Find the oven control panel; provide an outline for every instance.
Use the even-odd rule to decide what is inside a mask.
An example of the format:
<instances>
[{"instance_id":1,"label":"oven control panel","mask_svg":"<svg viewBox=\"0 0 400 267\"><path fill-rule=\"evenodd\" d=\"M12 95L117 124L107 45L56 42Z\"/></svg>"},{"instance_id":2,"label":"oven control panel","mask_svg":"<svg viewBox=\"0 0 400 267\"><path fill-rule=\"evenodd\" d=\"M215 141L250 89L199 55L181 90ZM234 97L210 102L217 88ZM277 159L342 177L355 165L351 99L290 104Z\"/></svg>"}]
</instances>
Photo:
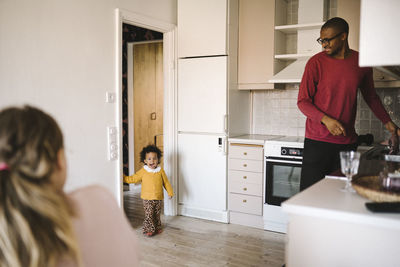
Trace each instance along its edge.
<instances>
[{"instance_id":1,"label":"oven control panel","mask_svg":"<svg viewBox=\"0 0 400 267\"><path fill-rule=\"evenodd\" d=\"M297 156L301 157L303 154L303 149L301 148L285 147L281 147L281 155L284 156Z\"/></svg>"}]
</instances>

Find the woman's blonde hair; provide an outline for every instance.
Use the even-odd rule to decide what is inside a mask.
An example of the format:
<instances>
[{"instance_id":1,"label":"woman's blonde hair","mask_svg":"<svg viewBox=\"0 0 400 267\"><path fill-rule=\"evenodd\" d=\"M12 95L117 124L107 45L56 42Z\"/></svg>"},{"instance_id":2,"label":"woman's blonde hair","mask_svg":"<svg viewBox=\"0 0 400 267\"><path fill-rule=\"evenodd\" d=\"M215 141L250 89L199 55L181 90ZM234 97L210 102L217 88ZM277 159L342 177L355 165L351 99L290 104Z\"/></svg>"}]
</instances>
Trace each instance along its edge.
<instances>
[{"instance_id":1,"label":"woman's blonde hair","mask_svg":"<svg viewBox=\"0 0 400 267\"><path fill-rule=\"evenodd\" d=\"M0 171L0 266L15 267L28 267L55 266L62 257L70 257L80 264L79 252L71 221L73 210L64 193L56 190L51 183L51 177L58 163L58 153L63 147L63 137L60 129L56 122L51 116L36 108L29 106L25 106L21 108L14 107L8 108L0 112L0 162L3 166Z\"/></svg>"}]
</instances>

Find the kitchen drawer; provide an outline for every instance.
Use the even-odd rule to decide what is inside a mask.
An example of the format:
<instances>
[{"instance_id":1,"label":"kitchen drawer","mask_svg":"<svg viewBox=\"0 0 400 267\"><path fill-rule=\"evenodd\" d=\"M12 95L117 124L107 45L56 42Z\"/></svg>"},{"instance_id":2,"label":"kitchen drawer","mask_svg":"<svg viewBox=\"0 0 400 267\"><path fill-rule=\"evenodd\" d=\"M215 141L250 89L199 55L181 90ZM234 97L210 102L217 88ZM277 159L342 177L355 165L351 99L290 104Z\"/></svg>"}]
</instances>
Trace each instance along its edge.
<instances>
[{"instance_id":1,"label":"kitchen drawer","mask_svg":"<svg viewBox=\"0 0 400 267\"><path fill-rule=\"evenodd\" d=\"M262 189L263 189L261 184L256 184L250 183L247 181L240 181L234 180L229 182L229 192L234 193L246 194L251 195L258 196L262 197Z\"/></svg>"},{"instance_id":2,"label":"kitchen drawer","mask_svg":"<svg viewBox=\"0 0 400 267\"><path fill-rule=\"evenodd\" d=\"M263 173L261 172L248 172L244 171L228 170L228 179L230 182L233 181L246 181L249 183L258 184L261 186L263 183Z\"/></svg>"},{"instance_id":3,"label":"kitchen drawer","mask_svg":"<svg viewBox=\"0 0 400 267\"><path fill-rule=\"evenodd\" d=\"M228 168L231 170L237 170L255 172L262 172L263 170L263 161L261 160L250 160L236 159L230 158L228 164Z\"/></svg>"},{"instance_id":4,"label":"kitchen drawer","mask_svg":"<svg viewBox=\"0 0 400 267\"><path fill-rule=\"evenodd\" d=\"M229 194L230 202L229 200L230 206L230 210L245 213L257 215L262 215L262 197L245 195L239 194L231 193Z\"/></svg>"},{"instance_id":5,"label":"kitchen drawer","mask_svg":"<svg viewBox=\"0 0 400 267\"><path fill-rule=\"evenodd\" d=\"M256 160L263 160L263 146L260 145L242 144L231 143L229 147L229 158L245 159Z\"/></svg>"}]
</instances>

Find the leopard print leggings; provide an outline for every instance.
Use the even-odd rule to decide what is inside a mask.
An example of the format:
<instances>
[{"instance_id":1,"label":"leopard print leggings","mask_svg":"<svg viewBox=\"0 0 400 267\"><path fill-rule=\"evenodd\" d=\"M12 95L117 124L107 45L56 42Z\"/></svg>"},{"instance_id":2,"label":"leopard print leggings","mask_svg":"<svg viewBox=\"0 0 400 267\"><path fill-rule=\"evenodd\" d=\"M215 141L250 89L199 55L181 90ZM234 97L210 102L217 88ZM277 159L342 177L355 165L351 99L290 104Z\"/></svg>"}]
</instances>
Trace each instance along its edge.
<instances>
[{"instance_id":1,"label":"leopard print leggings","mask_svg":"<svg viewBox=\"0 0 400 267\"><path fill-rule=\"evenodd\" d=\"M160 230L161 230L161 217L160 219L161 212L162 200L147 200L143 199L144 214L145 216L143 224L143 233L155 233Z\"/></svg>"}]
</instances>

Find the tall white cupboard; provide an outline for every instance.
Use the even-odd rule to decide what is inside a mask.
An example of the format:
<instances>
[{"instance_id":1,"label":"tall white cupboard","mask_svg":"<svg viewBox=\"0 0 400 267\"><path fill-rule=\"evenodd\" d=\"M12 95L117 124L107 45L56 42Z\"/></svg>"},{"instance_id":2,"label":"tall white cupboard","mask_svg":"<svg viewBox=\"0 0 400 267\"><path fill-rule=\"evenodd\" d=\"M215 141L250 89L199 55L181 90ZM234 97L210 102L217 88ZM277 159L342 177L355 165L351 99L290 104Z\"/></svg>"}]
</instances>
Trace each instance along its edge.
<instances>
[{"instance_id":1,"label":"tall white cupboard","mask_svg":"<svg viewBox=\"0 0 400 267\"><path fill-rule=\"evenodd\" d=\"M179 190L178 205L178 212L182 215L195 217L224 222L228 222L227 204L227 136L248 133L250 128L250 97L249 92L237 90L237 46L238 24L238 0L178 0L178 132L178 186Z\"/></svg>"}]
</instances>

